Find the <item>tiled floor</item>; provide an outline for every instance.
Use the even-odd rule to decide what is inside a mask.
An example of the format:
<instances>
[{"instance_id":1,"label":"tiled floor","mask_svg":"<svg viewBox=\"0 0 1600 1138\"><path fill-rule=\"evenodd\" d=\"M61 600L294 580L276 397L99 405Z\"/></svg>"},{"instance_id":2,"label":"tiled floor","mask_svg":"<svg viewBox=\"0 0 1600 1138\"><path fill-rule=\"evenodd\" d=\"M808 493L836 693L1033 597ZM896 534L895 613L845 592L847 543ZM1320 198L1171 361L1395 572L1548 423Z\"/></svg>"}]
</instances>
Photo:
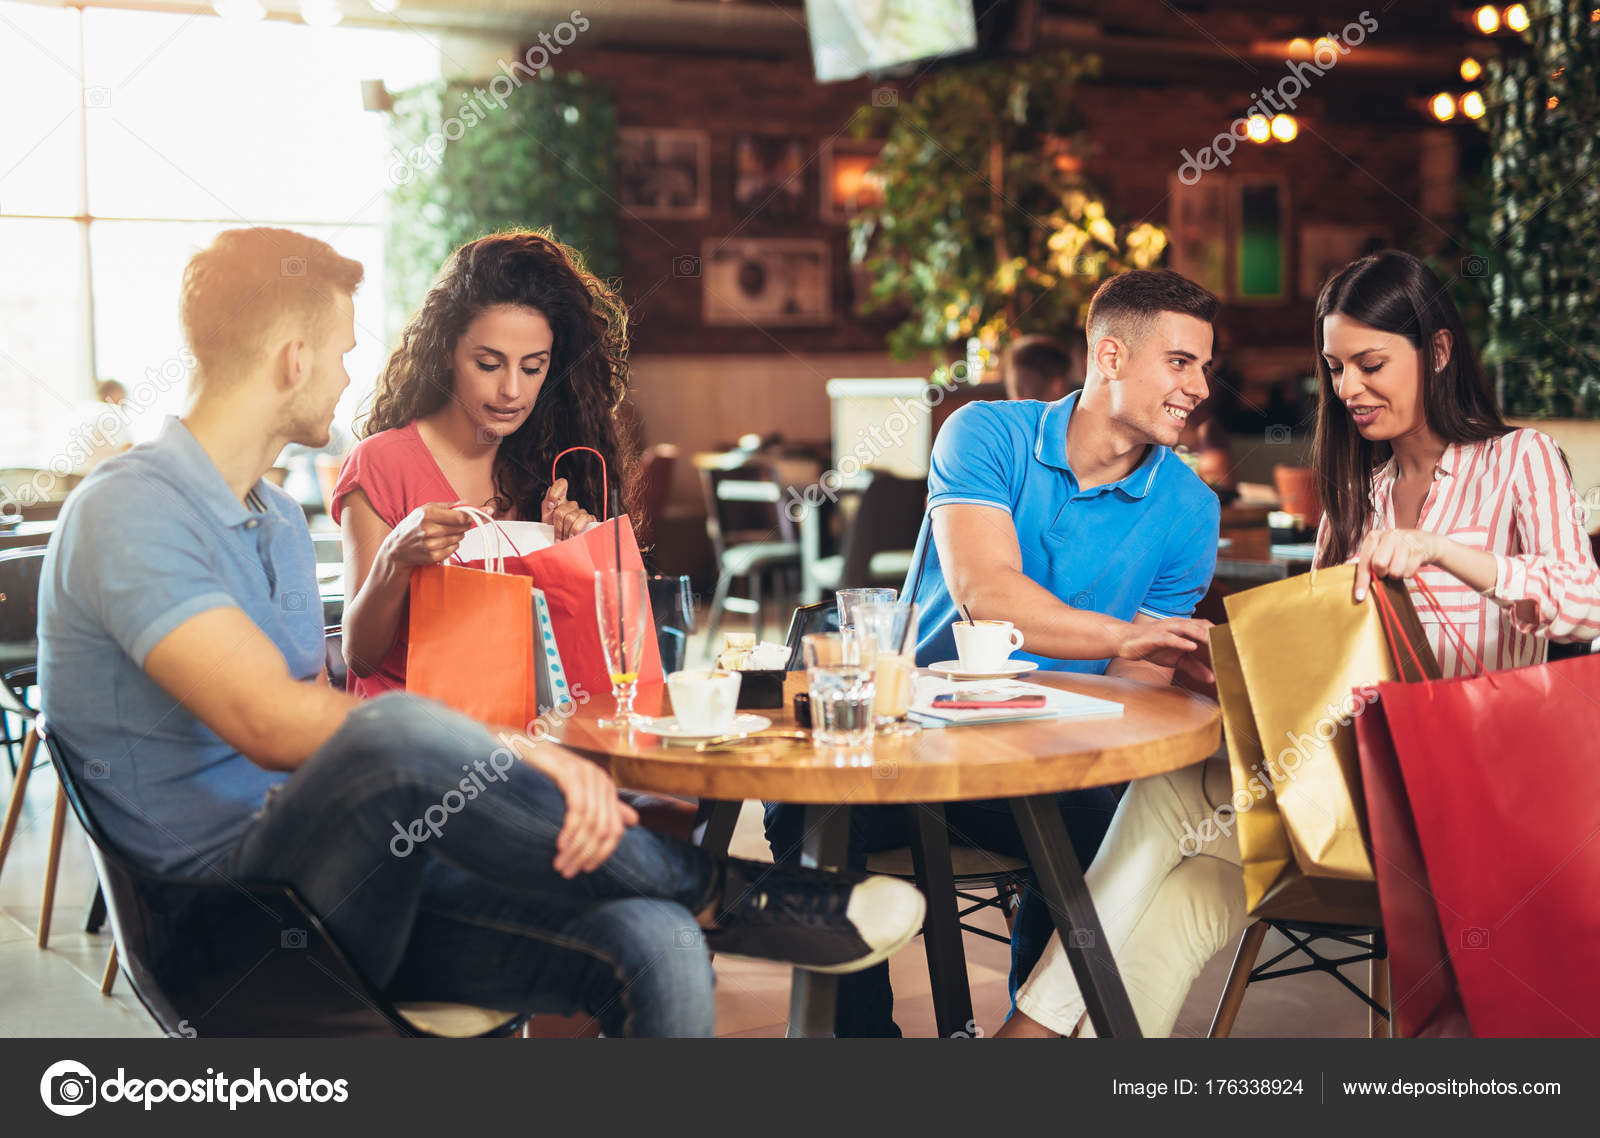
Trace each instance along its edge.
<instances>
[{"instance_id":1,"label":"tiled floor","mask_svg":"<svg viewBox=\"0 0 1600 1138\"><path fill-rule=\"evenodd\" d=\"M85 838L69 817L50 946L42 951L35 944L38 899L55 782L48 766L34 773L17 839L0 880L0 1035L66 1037L159 1035L122 976L108 998L97 991L110 942L109 932L87 935L81 928L94 883ZM1252 989L1236 1024L1236 1036L1365 1035L1366 1009L1328 977L1314 974L1271 982ZM718 959L718 1033L729 1036L782 1036L786 1024L789 972L775 965ZM987 1035L1000 1024L1007 1009L1006 982L1008 955L1004 945L968 935L966 945L976 1024ZM925 957L919 940L895 957L890 967L897 998L897 1020L906 1036L935 1035ZM1204 1035L1231 960L1232 948L1214 959L1193 988L1176 1028L1180 1035ZM767 860L758 811L748 803L734 839L733 853ZM996 931L1002 926L996 913L989 918ZM1277 952L1272 939L1265 952Z\"/></svg>"}]
</instances>

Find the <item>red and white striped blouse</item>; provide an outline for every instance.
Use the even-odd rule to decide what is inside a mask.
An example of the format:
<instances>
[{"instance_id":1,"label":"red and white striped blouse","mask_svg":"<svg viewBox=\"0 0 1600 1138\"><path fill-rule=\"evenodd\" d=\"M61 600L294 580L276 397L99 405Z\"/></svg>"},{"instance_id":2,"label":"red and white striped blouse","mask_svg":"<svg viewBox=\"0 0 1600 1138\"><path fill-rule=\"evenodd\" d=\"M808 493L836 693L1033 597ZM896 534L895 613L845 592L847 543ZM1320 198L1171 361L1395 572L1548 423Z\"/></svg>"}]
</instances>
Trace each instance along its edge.
<instances>
[{"instance_id":1,"label":"red and white striped blouse","mask_svg":"<svg viewBox=\"0 0 1600 1138\"><path fill-rule=\"evenodd\" d=\"M1600 572L1586 528L1586 509L1578 500L1557 444L1549 436L1532 429L1518 429L1491 440L1449 445L1434 471L1434 482L1422 505L1417 527L1494 555L1499 569L1495 586L1482 594L1435 565L1419 572L1467 643L1492 671L1544 662L1547 652L1546 640L1591 641L1600 636ZM1476 671L1415 587L1411 587L1413 603L1446 678ZM1374 472L1371 491L1372 528L1396 529L1394 506L1395 464L1393 457ZM1519 601L1533 602L1533 620L1524 622L1515 612Z\"/></svg>"}]
</instances>

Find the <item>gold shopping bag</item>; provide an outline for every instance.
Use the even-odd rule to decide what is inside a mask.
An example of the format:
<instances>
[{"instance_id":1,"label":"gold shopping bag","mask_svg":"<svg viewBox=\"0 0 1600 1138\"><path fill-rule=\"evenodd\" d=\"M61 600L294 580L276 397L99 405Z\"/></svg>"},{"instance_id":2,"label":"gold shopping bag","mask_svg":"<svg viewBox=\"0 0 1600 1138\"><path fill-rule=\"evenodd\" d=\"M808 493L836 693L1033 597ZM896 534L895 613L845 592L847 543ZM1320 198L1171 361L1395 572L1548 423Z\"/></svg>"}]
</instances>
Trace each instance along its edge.
<instances>
[{"instance_id":1,"label":"gold shopping bag","mask_svg":"<svg viewBox=\"0 0 1600 1138\"><path fill-rule=\"evenodd\" d=\"M1386 590L1424 661L1422 675L1408 658L1402 671L1394 659L1374 603L1352 603L1354 566L1342 566L1280 581L1225 598L1229 619L1225 665L1219 676L1250 909L1254 915L1358 923L1347 914L1353 905L1377 913L1353 725L1367 704L1353 690L1375 683L1439 676L1405 587L1392 582L1373 582Z\"/></svg>"}]
</instances>

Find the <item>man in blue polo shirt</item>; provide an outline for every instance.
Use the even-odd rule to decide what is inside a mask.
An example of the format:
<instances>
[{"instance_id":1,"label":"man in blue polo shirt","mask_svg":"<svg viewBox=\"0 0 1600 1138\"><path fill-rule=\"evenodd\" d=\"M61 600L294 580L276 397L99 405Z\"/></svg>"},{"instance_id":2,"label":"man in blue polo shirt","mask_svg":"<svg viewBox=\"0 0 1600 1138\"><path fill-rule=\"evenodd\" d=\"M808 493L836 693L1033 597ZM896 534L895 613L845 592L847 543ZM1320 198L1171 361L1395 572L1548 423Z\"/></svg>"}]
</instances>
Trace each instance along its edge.
<instances>
[{"instance_id":1,"label":"man in blue polo shirt","mask_svg":"<svg viewBox=\"0 0 1600 1138\"><path fill-rule=\"evenodd\" d=\"M1087 323L1088 359L1083 389L1055 402L989 400L962 407L944 424L935 443L929 481L929 506L906 585L920 607L917 660L921 666L957 658L952 627L963 604L975 619L1009 620L1023 633L1027 650L1018 655L1046 669L1081 671L1167 685L1178 668L1209 681L1206 622L1189 619L1209 584L1215 562L1220 506L1217 497L1172 452L1189 413L1209 395L1204 371L1211 358L1217 298L1171 271L1134 271L1105 281L1091 302ZM874 968L839 981L839 1035L897 1035L887 968ZM954 841L1020 857L1026 854L1005 802L970 802L945 807ZM1115 811L1118 795L1107 787L1059 795L1060 808L1081 865L1090 865ZM1041 899L1030 886L1012 929L1012 993L1038 961L1055 927ZM852 810L851 865L864 865L867 853L907 842L903 811L895 807ZM799 807L776 805L768 808L768 838L780 858L798 843Z\"/></svg>"}]
</instances>

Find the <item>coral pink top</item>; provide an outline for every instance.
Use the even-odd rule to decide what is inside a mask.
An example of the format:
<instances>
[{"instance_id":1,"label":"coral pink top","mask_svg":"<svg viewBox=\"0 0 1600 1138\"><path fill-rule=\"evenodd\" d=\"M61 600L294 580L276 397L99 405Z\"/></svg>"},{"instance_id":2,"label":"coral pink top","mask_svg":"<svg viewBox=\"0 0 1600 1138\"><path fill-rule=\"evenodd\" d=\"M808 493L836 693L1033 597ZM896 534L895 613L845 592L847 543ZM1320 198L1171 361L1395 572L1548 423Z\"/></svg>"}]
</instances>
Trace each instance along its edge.
<instances>
[{"instance_id":1,"label":"coral pink top","mask_svg":"<svg viewBox=\"0 0 1600 1138\"><path fill-rule=\"evenodd\" d=\"M345 460L331 497L331 514L336 524L340 521L344 496L357 489L364 493L381 520L392 529L416 508L431 502L455 503L459 498L421 438L415 421L402 427L379 432L359 442ZM358 677L352 669L347 681L348 690L364 698L405 687L409 615L408 609L403 609L394 644L378 668L366 677Z\"/></svg>"}]
</instances>

